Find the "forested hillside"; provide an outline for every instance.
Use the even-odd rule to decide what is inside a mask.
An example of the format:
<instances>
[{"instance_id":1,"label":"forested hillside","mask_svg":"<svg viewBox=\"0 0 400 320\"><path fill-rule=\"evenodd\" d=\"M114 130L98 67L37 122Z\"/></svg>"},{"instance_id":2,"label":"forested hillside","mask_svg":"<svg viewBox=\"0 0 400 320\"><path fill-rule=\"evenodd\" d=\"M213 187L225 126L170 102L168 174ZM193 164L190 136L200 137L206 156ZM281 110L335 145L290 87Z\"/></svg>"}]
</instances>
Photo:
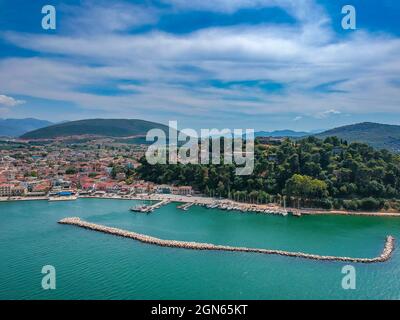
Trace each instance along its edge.
<instances>
[{"instance_id":1,"label":"forested hillside","mask_svg":"<svg viewBox=\"0 0 400 320\"><path fill-rule=\"evenodd\" d=\"M375 150L366 144L358 143L348 143L335 137L328 137L324 141L311 136L299 141L286 140L277 146L264 145L256 141L255 168L253 174L249 176L235 176L235 165L149 165L143 157L142 164L137 170L137 175L143 179L159 183L171 183L179 185L191 185L207 195L224 197L242 201L265 203L274 201L281 202L284 194L289 205L297 206L316 207L356 210L399 209L397 200L400 196L400 156L385 150Z\"/></svg>"},{"instance_id":2,"label":"forested hillside","mask_svg":"<svg viewBox=\"0 0 400 320\"><path fill-rule=\"evenodd\" d=\"M379 123L364 122L340 127L323 132L316 135L317 138L323 139L331 136L335 136L350 142L360 142L365 143L377 149L386 149L396 153L400 153L400 126L396 125L381 124Z\"/></svg>"},{"instance_id":3,"label":"forested hillside","mask_svg":"<svg viewBox=\"0 0 400 320\"><path fill-rule=\"evenodd\" d=\"M168 131L168 127L158 123L135 119L89 119L87 120L72 121L50 126L29 132L21 136L22 139L51 139L70 136L81 135L94 135L111 137L147 136L146 135L149 130L157 128L162 130L167 133Z\"/></svg>"}]
</instances>

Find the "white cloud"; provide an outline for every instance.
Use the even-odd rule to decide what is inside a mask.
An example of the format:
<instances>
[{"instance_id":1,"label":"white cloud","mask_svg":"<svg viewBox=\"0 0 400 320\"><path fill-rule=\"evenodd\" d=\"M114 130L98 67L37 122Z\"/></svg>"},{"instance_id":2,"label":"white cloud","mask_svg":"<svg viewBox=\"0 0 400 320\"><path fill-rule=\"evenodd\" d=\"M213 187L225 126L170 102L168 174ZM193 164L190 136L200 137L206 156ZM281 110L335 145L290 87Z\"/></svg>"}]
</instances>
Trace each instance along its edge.
<instances>
[{"instance_id":1,"label":"white cloud","mask_svg":"<svg viewBox=\"0 0 400 320\"><path fill-rule=\"evenodd\" d=\"M333 115L338 115L342 113L338 110L332 109L317 113L315 116L317 119L324 119L329 117Z\"/></svg>"},{"instance_id":2,"label":"white cloud","mask_svg":"<svg viewBox=\"0 0 400 320\"><path fill-rule=\"evenodd\" d=\"M80 18L84 25L100 24L93 31L59 35L44 35L10 32L3 35L5 39L17 46L42 53L44 58L17 58L0 60L0 86L6 93L70 102L87 109L98 109L123 114L157 111L185 115L211 115L215 112L229 114L236 113L254 115L293 113L322 119L340 113L368 113L380 106L378 111L399 113L400 91L393 81L400 72L400 39L393 36L373 34L358 31L341 38L335 36L324 14L314 1L220 0L216 2L168 0L175 8L183 8L188 2L192 8L225 12L232 12L244 7L280 6L302 22L295 25L276 25L272 24L231 26L209 28L186 34L178 35L161 32L130 34L124 31L133 26L131 18L135 11L132 7L110 5L110 20L100 18L107 13L107 6L103 4L91 15L89 10ZM283 87L283 93L245 85L229 86L211 86L209 79L224 82L258 81L280 83ZM86 86L97 87L114 87L124 91L119 95L107 96L95 91L85 92ZM313 90L319 85L334 82L335 93ZM151 10L139 24L152 22L156 17ZM340 110L330 108L338 105Z\"/></svg>"},{"instance_id":3,"label":"white cloud","mask_svg":"<svg viewBox=\"0 0 400 320\"><path fill-rule=\"evenodd\" d=\"M321 7L313 0L215 0L211 1L197 0L162 0L162 2L169 4L179 9L196 10L201 10L214 12L233 13L241 9L252 8L256 9L270 7L279 7L283 9L293 16L302 21L313 21L321 19L324 20L326 17Z\"/></svg>"},{"instance_id":4,"label":"white cloud","mask_svg":"<svg viewBox=\"0 0 400 320\"><path fill-rule=\"evenodd\" d=\"M130 97L134 104L156 106L176 99L185 100L184 106L221 109L230 107L250 113L289 112L320 112L321 108L328 109L330 104L341 105L349 112L365 111L378 105L382 107L381 111L398 110L399 91L389 80L397 77L400 67L400 42L397 38L379 37L358 33L346 40L311 38L307 36L312 30L289 27L280 29L273 26L239 27L206 29L183 36L177 36L159 32L142 35L108 35L101 37L86 35L75 37L53 37L8 33L7 39L19 46L42 52L64 55L64 59L47 58L43 59L9 59L0 64L0 86L13 94L27 94L49 98L60 96L64 99L76 97L75 103L86 107L92 98L90 105L97 105L102 96L84 96L75 89L85 85L101 85L111 80L132 79L142 82L136 86L138 93ZM210 79L218 79L223 82L255 80L270 81L284 84L287 88L284 95L265 92L256 88L242 87L238 90L198 85ZM347 79L334 87L341 92L336 94L313 92L311 88L340 79ZM122 97L108 97L103 100L115 100L111 105L116 108ZM175 83L187 82L190 86L177 87ZM182 67L194 68L194 72L182 71ZM89 63L98 63L101 67L89 67ZM11 73L13 81L9 81ZM179 104L175 101L175 109Z\"/></svg>"},{"instance_id":5,"label":"white cloud","mask_svg":"<svg viewBox=\"0 0 400 320\"><path fill-rule=\"evenodd\" d=\"M111 2L102 0L85 0L79 5L61 5L60 10L67 17L63 23L67 29L80 33L105 33L117 31L121 31L142 26L156 23L158 19L158 10L150 7L136 5L120 1Z\"/></svg>"},{"instance_id":6,"label":"white cloud","mask_svg":"<svg viewBox=\"0 0 400 320\"><path fill-rule=\"evenodd\" d=\"M12 107L25 103L25 101L21 100L17 100L12 97L4 95L0 95L0 105L2 105L4 107Z\"/></svg>"}]
</instances>

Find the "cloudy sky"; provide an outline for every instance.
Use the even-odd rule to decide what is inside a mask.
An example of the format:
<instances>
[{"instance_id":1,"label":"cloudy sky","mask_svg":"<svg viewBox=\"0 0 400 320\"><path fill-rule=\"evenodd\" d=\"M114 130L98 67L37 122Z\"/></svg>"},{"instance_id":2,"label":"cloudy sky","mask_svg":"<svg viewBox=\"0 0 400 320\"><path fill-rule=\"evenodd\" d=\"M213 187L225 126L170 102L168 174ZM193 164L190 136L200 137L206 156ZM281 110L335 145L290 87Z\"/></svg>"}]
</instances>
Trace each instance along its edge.
<instances>
[{"instance_id":1,"label":"cloudy sky","mask_svg":"<svg viewBox=\"0 0 400 320\"><path fill-rule=\"evenodd\" d=\"M0 118L32 117L54 121L94 118L138 118L166 123L170 120L178 120L179 127L208 128L253 128L257 130L287 129L310 130L324 129L355 122L370 121L400 124L400 2L396 0L202 0L84 1L0 0ZM43 30L41 8L48 3L54 5L57 11L57 30ZM342 6L352 4L357 10L357 30L342 30Z\"/></svg>"}]
</instances>

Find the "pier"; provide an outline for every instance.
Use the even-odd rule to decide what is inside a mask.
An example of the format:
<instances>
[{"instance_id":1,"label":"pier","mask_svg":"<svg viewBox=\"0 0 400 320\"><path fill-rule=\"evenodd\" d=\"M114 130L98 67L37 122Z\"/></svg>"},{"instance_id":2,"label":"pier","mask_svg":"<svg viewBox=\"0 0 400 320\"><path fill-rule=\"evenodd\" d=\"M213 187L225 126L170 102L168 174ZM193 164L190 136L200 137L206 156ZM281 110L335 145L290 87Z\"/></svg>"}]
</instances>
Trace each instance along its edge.
<instances>
[{"instance_id":1,"label":"pier","mask_svg":"<svg viewBox=\"0 0 400 320\"><path fill-rule=\"evenodd\" d=\"M60 224L71 225L87 229L104 233L132 239L145 243L165 247L190 249L193 250L209 250L218 251L241 252L275 255L325 261L347 262L354 263L375 263L388 261L391 257L395 247L395 239L391 236L387 236L383 251L381 253L378 257L372 258L358 258L334 256L327 256L317 255L299 252L292 252L277 250L228 246L204 243L170 240L165 240L146 235L120 229L87 222L75 217L66 218L59 221Z\"/></svg>"},{"instance_id":2,"label":"pier","mask_svg":"<svg viewBox=\"0 0 400 320\"><path fill-rule=\"evenodd\" d=\"M288 215L288 211L284 208L264 208L258 205L245 204L232 201L228 200L229 201L224 200L220 201L214 201L209 204L204 205L208 209L217 209L229 211L239 211L244 213L246 212L259 213L263 213L286 216Z\"/></svg>"},{"instance_id":3,"label":"pier","mask_svg":"<svg viewBox=\"0 0 400 320\"><path fill-rule=\"evenodd\" d=\"M292 216L297 217L301 217L302 215L301 211L296 209L293 209L291 212Z\"/></svg>"},{"instance_id":4,"label":"pier","mask_svg":"<svg viewBox=\"0 0 400 320\"><path fill-rule=\"evenodd\" d=\"M194 205L196 203L185 203L183 204L178 206L177 208L182 210L187 211L190 207Z\"/></svg>"},{"instance_id":5,"label":"pier","mask_svg":"<svg viewBox=\"0 0 400 320\"><path fill-rule=\"evenodd\" d=\"M142 205L131 208L131 211L146 213L150 213L159 208L170 203L170 201L168 200L163 200L161 201L156 203L152 205Z\"/></svg>"}]
</instances>

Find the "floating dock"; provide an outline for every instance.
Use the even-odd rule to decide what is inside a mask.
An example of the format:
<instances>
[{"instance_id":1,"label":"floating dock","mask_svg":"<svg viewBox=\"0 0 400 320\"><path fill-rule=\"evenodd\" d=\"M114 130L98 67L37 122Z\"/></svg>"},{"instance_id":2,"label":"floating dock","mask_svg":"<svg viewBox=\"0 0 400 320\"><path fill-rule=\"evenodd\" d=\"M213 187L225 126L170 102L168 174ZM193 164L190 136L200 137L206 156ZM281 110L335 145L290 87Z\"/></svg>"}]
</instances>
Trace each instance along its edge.
<instances>
[{"instance_id":1,"label":"floating dock","mask_svg":"<svg viewBox=\"0 0 400 320\"><path fill-rule=\"evenodd\" d=\"M391 236L387 236L384 248L380 256L373 258L357 258L334 256L326 256L310 254L299 252L292 252L277 250L240 247L227 246L204 243L169 240L165 240L133 232L87 222L75 217L66 218L59 221L60 224L71 225L87 229L104 233L132 239L145 243L165 247L180 248L196 250L205 250L222 251L255 253L285 256L324 261L348 262L353 263L375 263L388 261L391 257L395 246L395 239Z\"/></svg>"}]
</instances>

